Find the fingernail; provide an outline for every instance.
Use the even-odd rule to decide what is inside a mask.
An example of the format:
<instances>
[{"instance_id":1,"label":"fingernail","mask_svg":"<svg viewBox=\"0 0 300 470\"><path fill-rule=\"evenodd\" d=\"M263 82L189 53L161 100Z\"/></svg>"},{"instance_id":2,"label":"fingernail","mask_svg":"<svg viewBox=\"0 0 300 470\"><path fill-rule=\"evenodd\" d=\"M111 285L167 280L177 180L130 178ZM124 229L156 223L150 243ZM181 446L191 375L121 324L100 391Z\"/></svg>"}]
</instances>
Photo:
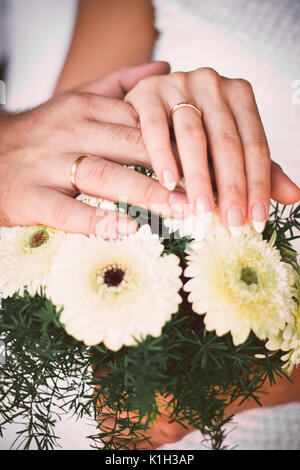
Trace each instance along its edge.
<instances>
[{"instance_id":1,"label":"fingernail","mask_svg":"<svg viewBox=\"0 0 300 470\"><path fill-rule=\"evenodd\" d=\"M253 205L252 210L252 222L255 229L258 233L262 233L265 227L267 217L265 205L262 203L257 203Z\"/></svg>"},{"instance_id":2,"label":"fingernail","mask_svg":"<svg viewBox=\"0 0 300 470\"><path fill-rule=\"evenodd\" d=\"M242 233L243 233L244 228L243 227L244 221L244 217L242 209L240 207L234 206L235 207L231 207L228 211L227 216L228 227L232 235L237 236L238 236Z\"/></svg>"},{"instance_id":3,"label":"fingernail","mask_svg":"<svg viewBox=\"0 0 300 470\"><path fill-rule=\"evenodd\" d=\"M187 210L188 212L188 206L189 206L187 197L185 192L175 191L170 194L169 199L169 203L171 211L173 216L180 218L184 217L184 216Z\"/></svg>"},{"instance_id":4,"label":"fingernail","mask_svg":"<svg viewBox=\"0 0 300 470\"><path fill-rule=\"evenodd\" d=\"M108 212L106 214L102 215L102 216L98 223L97 223L95 231L97 236L99 236L104 239L116 239L117 237L116 216L116 212L112 213Z\"/></svg>"},{"instance_id":5,"label":"fingernail","mask_svg":"<svg viewBox=\"0 0 300 470\"><path fill-rule=\"evenodd\" d=\"M163 184L169 191L173 191L175 189L176 185L176 179L174 173L171 169L164 169L162 173Z\"/></svg>"},{"instance_id":6,"label":"fingernail","mask_svg":"<svg viewBox=\"0 0 300 470\"><path fill-rule=\"evenodd\" d=\"M197 197L196 202L196 214L206 223L210 223L212 219L212 207L211 202L208 196L206 195L201 195Z\"/></svg>"},{"instance_id":7,"label":"fingernail","mask_svg":"<svg viewBox=\"0 0 300 470\"><path fill-rule=\"evenodd\" d=\"M119 235L124 236L131 234L136 232L138 227L137 223L134 220L127 217L119 214L119 219L117 222L117 228Z\"/></svg>"}]
</instances>

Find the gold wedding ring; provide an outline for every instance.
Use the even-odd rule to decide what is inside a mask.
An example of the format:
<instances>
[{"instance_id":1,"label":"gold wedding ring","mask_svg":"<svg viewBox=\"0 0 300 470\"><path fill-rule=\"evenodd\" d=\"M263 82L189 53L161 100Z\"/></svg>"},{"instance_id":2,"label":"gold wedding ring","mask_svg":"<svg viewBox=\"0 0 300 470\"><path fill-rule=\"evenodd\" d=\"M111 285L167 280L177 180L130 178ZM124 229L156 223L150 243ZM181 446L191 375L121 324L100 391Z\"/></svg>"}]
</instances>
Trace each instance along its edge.
<instances>
[{"instance_id":1,"label":"gold wedding ring","mask_svg":"<svg viewBox=\"0 0 300 470\"><path fill-rule=\"evenodd\" d=\"M191 103L187 102L180 102L173 107L170 112L170 117L172 118L176 110L180 109L181 108L187 107L193 109L201 116L201 112L199 108L195 105Z\"/></svg>"},{"instance_id":2,"label":"gold wedding ring","mask_svg":"<svg viewBox=\"0 0 300 470\"><path fill-rule=\"evenodd\" d=\"M70 181L72 185L72 186L77 193L80 193L80 191L77 185L75 180L76 172L80 163L84 158L89 157L89 155L82 155L77 158L76 159L72 165L70 172Z\"/></svg>"}]
</instances>

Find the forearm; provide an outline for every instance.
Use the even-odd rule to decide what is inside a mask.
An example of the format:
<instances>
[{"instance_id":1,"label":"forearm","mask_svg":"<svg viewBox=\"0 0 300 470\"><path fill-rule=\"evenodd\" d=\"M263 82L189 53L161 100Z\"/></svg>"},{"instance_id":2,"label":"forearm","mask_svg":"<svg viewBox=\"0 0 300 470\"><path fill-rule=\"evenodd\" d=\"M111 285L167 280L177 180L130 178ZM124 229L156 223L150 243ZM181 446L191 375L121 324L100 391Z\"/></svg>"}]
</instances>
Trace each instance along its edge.
<instances>
[{"instance_id":1,"label":"forearm","mask_svg":"<svg viewBox=\"0 0 300 470\"><path fill-rule=\"evenodd\" d=\"M55 93L58 93L106 74L113 70L129 65L143 63L151 60L156 33L154 26L154 15L151 0L113 0L80 0L72 39L67 57L56 86Z\"/></svg>"}]
</instances>

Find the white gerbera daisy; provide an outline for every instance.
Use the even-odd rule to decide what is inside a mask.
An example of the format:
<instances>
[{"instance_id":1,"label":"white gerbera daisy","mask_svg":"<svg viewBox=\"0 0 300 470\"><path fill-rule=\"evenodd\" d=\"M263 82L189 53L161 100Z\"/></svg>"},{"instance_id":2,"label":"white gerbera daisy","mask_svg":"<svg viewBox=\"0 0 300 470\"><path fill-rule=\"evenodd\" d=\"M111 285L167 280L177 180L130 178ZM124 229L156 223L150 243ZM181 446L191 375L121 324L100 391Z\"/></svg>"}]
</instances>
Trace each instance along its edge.
<instances>
[{"instance_id":1,"label":"white gerbera daisy","mask_svg":"<svg viewBox=\"0 0 300 470\"><path fill-rule=\"evenodd\" d=\"M156 235L151 234L150 226L143 226L138 232L122 240L105 241L94 236L70 235L55 258L49 279L47 293L54 303L63 309L60 319L69 334L88 345L94 345L103 341L110 350L118 350L124 345L135 345L135 339L140 340L148 335L159 336L166 321L170 319L172 314L177 312L181 298L178 292L181 286L179 260L174 254L162 256L163 246Z\"/></svg>"},{"instance_id":2,"label":"white gerbera daisy","mask_svg":"<svg viewBox=\"0 0 300 470\"><path fill-rule=\"evenodd\" d=\"M281 350L287 353L280 358L285 362L284 368L289 375L293 370L294 366L298 366L300 363L300 286L298 289L298 302L295 302L295 308L291 319L286 325L284 329L280 331L277 335L270 338L269 339L266 344L266 348L272 351L276 351Z\"/></svg>"},{"instance_id":3,"label":"white gerbera daisy","mask_svg":"<svg viewBox=\"0 0 300 470\"><path fill-rule=\"evenodd\" d=\"M281 261L280 253L249 226L239 238L233 237L221 224L216 217L203 242L193 242L187 256L188 266L185 271L185 276L192 278L185 284L184 289L190 293L188 298L192 305L195 312L201 314L206 314L204 320L207 330L215 330L219 337L231 331L234 345L245 343L251 329L259 339L265 339L279 331L291 317L293 288L295 277L291 266Z\"/></svg>"},{"instance_id":4,"label":"white gerbera daisy","mask_svg":"<svg viewBox=\"0 0 300 470\"><path fill-rule=\"evenodd\" d=\"M204 239L205 233L206 224L209 224L209 219L205 220L204 217L195 216L194 214L190 214L182 219L168 218L164 218L164 224L168 229L170 233L178 232L181 237L187 237L199 241Z\"/></svg>"},{"instance_id":5,"label":"white gerbera daisy","mask_svg":"<svg viewBox=\"0 0 300 470\"><path fill-rule=\"evenodd\" d=\"M51 266L53 258L65 237L65 233L45 226L18 226L14 227L1 227L0 246L0 256L1 260L0 269L0 296L4 298L11 296L18 291L23 294L25 287L32 295L36 293L40 287L45 285L47 275Z\"/></svg>"}]
</instances>

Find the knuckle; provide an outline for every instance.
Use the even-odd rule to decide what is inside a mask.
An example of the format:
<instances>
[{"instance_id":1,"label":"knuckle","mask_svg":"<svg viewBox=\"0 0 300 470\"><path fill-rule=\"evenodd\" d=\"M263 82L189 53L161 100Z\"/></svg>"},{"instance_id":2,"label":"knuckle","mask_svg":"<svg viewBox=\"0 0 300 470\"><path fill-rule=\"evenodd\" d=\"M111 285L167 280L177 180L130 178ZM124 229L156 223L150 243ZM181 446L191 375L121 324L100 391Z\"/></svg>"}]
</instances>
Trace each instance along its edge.
<instances>
[{"instance_id":1,"label":"knuckle","mask_svg":"<svg viewBox=\"0 0 300 470\"><path fill-rule=\"evenodd\" d=\"M120 107L120 110L126 112L128 116L132 122L132 125L135 127L139 127L140 125L140 119L138 114L135 109L131 106L129 106L123 101L119 101L117 102Z\"/></svg>"},{"instance_id":2,"label":"knuckle","mask_svg":"<svg viewBox=\"0 0 300 470\"><path fill-rule=\"evenodd\" d=\"M129 129L125 131L124 137L124 141L129 144L132 145L132 144L139 149L144 146L142 137L142 133L140 129L136 128L129 128Z\"/></svg>"},{"instance_id":3,"label":"knuckle","mask_svg":"<svg viewBox=\"0 0 300 470\"><path fill-rule=\"evenodd\" d=\"M204 67L197 70L197 74L198 74L206 79L209 84L212 85L219 86L220 82L220 77L217 71L214 69L210 67Z\"/></svg>"},{"instance_id":4,"label":"knuckle","mask_svg":"<svg viewBox=\"0 0 300 470\"><path fill-rule=\"evenodd\" d=\"M233 131L222 131L224 132L220 132L217 138L217 141L219 141L220 145L224 146L229 145L240 145L240 139L237 133Z\"/></svg>"},{"instance_id":5,"label":"knuckle","mask_svg":"<svg viewBox=\"0 0 300 470\"><path fill-rule=\"evenodd\" d=\"M255 140L248 145L248 151L250 155L257 157L266 161L270 161L270 151L268 146L265 140Z\"/></svg>"},{"instance_id":6,"label":"knuckle","mask_svg":"<svg viewBox=\"0 0 300 470\"><path fill-rule=\"evenodd\" d=\"M244 189L241 183L239 183L236 181L231 181L222 185L222 190L223 194L227 196L227 197L230 196L230 198L241 198L244 192Z\"/></svg>"},{"instance_id":7,"label":"knuckle","mask_svg":"<svg viewBox=\"0 0 300 470\"><path fill-rule=\"evenodd\" d=\"M147 129L157 130L157 129L161 130L162 129L164 125L163 121L159 117L155 118L156 117L150 117L144 124L146 128L147 126Z\"/></svg>"},{"instance_id":8,"label":"knuckle","mask_svg":"<svg viewBox=\"0 0 300 470\"><path fill-rule=\"evenodd\" d=\"M145 91L153 88L156 86L158 79L158 77L156 76L149 76L151 77L146 77L140 80L138 84L135 86L134 90L137 91L145 92Z\"/></svg>"},{"instance_id":9,"label":"knuckle","mask_svg":"<svg viewBox=\"0 0 300 470\"><path fill-rule=\"evenodd\" d=\"M95 104L94 98L94 94L87 92L81 92L76 94L74 108L76 105L76 109L82 110L80 111L89 119L94 119L94 115L93 111Z\"/></svg>"},{"instance_id":10,"label":"knuckle","mask_svg":"<svg viewBox=\"0 0 300 470\"><path fill-rule=\"evenodd\" d=\"M182 132L184 136L190 140L200 140L203 138L203 134L199 125L200 124L193 124L186 122L185 122L182 127Z\"/></svg>"},{"instance_id":11,"label":"knuckle","mask_svg":"<svg viewBox=\"0 0 300 470\"><path fill-rule=\"evenodd\" d=\"M86 100L83 95L85 94L81 93L80 93L72 91L73 92L69 92L64 95L63 103L62 103L64 107L69 110L78 110L78 108L82 109L85 106Z\"/></svg>"},{"instance_id":12,"label":"knuckle","mask_svg":"<svg viewBox=\"0 0 300 470\"><path fill-rule=\"evenodd\" d=\"M157 183L153 182L155 181L150 180L147 184L145 189L144 196L145 202L148 208L149 207L151 206L149 205L155 201L155 196L157 192Z\"/></svg>"},{"instance_id":13,"label":"knuckle","mask_svg":"<svg viewBox=\"0 0 300 470\"><path fill-rule=\"evenodd\" d=\"M110 163L103 160L101 162L91 166L89 170L86 175L86 180L89 181L94 181L96 185L107 186L105 187L109 186L112 181L113 177L114 166Z\"/></svg>"},{"instance_id":14,"label":"knuckle","mask_svg":"<svg viewBox=\"0 0 300 470\"><path fill-rule=\"evenodd\" d=\"M251 190L252 194L254 192L258 195L265 195L268 190L268 183L269 182L256 179L254 179L251 183Z\"/></svg>"}]
</instances>

